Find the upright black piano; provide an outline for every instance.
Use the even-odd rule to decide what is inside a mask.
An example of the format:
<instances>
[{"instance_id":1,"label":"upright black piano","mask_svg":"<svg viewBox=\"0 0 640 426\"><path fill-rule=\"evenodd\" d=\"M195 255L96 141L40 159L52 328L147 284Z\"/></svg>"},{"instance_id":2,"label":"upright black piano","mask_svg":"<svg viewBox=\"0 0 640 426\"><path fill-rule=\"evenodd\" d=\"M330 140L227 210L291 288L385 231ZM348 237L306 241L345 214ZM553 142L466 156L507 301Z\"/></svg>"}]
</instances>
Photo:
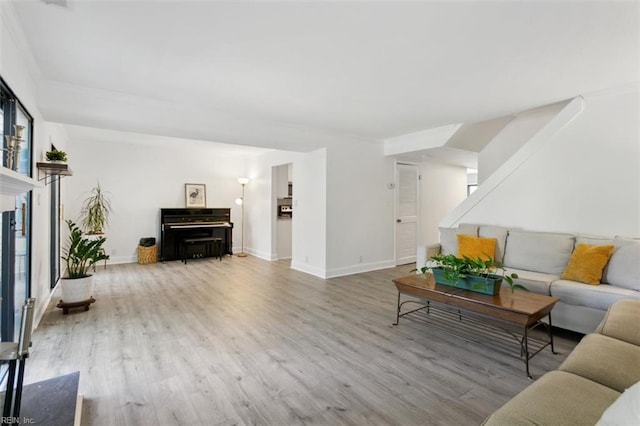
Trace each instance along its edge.
<instances>
[{"instance_id":1,"label":"upright black piano","mask_svg":"<svg viewBox=\"0 0 640 426\"><path fill-rule=\"evenodd\" d=\"M213 237L222 238L222 249L224 254L232 255L232 234L233 224L230 220L230 208L161 208L161 261L180 259L180 245L182 240L186 238Z\"/></svg>"}]
</instances>

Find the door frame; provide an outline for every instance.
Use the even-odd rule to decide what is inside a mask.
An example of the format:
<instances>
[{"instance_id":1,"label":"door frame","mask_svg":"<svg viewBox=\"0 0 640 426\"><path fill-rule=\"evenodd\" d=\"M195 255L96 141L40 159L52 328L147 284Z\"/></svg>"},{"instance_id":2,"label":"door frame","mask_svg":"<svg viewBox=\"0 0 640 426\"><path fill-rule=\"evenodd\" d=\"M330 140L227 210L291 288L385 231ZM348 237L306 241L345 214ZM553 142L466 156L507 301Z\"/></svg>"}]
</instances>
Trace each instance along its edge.
<instances>
[{"instance_id":1,"label":"door frame","mask_svg":"<svg viewBox=\"0 0 640 426\"><path fill-rule=\"evenodd\" d=\"M416 257L417 255L417 247L420 240L418 237L421 233L422 225L422 208L421 210L422 200L420 164L415 162L399 160L395 160L394 167L394 208L393 227L394 249L394 256L393 261L395 266L399 266L397 262L398 261L397 256L398 249L397 244L397 233L398 205L398 195L399 187L398 183L399 173L399 165L413 166L416 168L417 178L416 213Z\"/></svg>"}]
</instances>

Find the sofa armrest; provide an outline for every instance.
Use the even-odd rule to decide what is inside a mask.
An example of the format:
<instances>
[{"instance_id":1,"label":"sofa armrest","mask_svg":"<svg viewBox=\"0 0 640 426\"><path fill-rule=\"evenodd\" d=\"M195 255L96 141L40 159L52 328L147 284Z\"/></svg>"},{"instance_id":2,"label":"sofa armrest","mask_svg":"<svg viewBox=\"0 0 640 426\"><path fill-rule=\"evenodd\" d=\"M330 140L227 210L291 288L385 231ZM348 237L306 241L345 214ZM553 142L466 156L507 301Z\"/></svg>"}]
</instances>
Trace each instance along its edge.
<instances>
[{"instance_id":1,"label":"sofa armrest","mask_svg":"<svg viewBox=\"0 0 640 426\"><path fill-rule=\"evenodd\" d=\"M639 346L640 346L640 327L638 327L638 322L640 318L640 300L624 299L616 302L609 307L605 317L597 328L595 332Z\"/></svg>"},{"instance_id":2,"label":"sofa armrest","mask_svg":"<svg viewBox=\"0 0 640 426\"><path fill-rule=\"evenodd\" d=\"M441 252L441 244L439 243L435 243L426 246L426 258L427 260Z\"/></svg>"},{"instance_id":3,"label":"sofa armrest","mask_svg":"<svg viewBox=\"0 0 640 426\"><path fill-rule=\"evenodd\" d=\"M435 243L423 246L418 246L417 251L416 269L420 270L420 269L428 265L428 260L434 255L440 253L441 243Z\"/></svg>"}]
</instances>

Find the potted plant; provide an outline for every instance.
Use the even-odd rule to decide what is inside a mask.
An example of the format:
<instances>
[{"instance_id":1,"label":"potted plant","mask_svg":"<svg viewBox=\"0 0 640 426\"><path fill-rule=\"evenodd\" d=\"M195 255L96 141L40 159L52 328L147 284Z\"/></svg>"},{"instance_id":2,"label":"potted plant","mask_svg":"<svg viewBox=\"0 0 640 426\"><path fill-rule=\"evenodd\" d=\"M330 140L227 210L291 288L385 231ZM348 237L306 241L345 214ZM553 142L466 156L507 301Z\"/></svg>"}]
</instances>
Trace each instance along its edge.
<instances>
[{"instance_id":1,"label":"potted plant","mask_svg":"<svg viewBox=\"0 0 640 426\"><path fill-rule=\"evenodd\" d=\"M48 161L55 162L66 162L67 160L67 156L66 152L62 151L60 151L54 148L50 151L45 152L45 156Z\"/></svg>"},{"instance_id":2,"label":"potted plant","mask_svg":"<svg viewBox=\"0 0 640 426\"><path fill-rule=\"evenodd\" d=\"M518 289L528 291L524 286L514 283L514 279L519 278L516 273L507 274L505 268L499 263L490 258L483 259L479 257L474 259L465 256L460 258L452 254L446 255L438 254L431 258L435 265L422 267L419 272L426 273L433 273L436 283L493 295L498 294L503 280L508 284L512 292Z\"/></svg>"},{"instance_id":3,"label":"potted plant","mask_svg":"<svg viewBox=\"0 0 640 426\"><path fill-rule=\"evenodd\" d=\"M103 234L108 221L109 215L111 212L111 203L106 193L101 188L99 183L92 189L89 197L85 199L80 214L82 225L86 232L90 235Z\"/></svg>"},{"instance_id":4,"label":"potted plant","mask_svg":"<svg viewBox=\"0 0 640 426\"><path fill-rule=\"evenodd\" d=\"M62 299L57 307L62 307L67 312L68 307L81 306L85 306L87 310L89 305L95 301L92 296L93 286L93 276L88 273L90 267L102 260L110 259L103 248L106 238L90 239L85 239L82 230L71 220L66 220L69 230L69 238L65 247L63 248L62 257L66 264L66 276L61 279Z\"/></svg>"}]
</instances>

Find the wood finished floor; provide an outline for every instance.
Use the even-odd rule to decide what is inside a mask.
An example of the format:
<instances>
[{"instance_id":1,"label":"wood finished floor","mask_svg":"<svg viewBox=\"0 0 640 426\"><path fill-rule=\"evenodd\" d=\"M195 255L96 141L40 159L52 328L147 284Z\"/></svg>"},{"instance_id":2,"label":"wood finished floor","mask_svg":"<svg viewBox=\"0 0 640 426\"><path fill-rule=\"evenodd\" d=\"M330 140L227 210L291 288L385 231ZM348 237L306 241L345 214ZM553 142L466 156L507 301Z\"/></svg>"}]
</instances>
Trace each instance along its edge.
<instances>
[{"instance_id":1,"label":"wood finished floor","mask_svg":"<svg viewBox=\"0 0 640 426\"><path fill-rule=\"evenodd\" d=\"M77 310L64 317L53 300L34 335L32 354L27 364L25 384L80 370L80 392L85 396L82 425L475 425L532 382L525 375L516 344L504 351L483 338L475 339L448 333L446 328L422 319L401 319L399 326L394 326L397 291L390 279L409 274L409 266L325 280L289 269L288 262L269 262L254 258L226 258L222 262L212 259L197 260L185 265L178 261L151 265L112 265L96 274L95 297L97 301L88 312ZM569 334L556 337L557 356L546 349L531 361L531 371L535 378L557 367L577 343L577 337Z\"/></svg>"}]
</instances>

